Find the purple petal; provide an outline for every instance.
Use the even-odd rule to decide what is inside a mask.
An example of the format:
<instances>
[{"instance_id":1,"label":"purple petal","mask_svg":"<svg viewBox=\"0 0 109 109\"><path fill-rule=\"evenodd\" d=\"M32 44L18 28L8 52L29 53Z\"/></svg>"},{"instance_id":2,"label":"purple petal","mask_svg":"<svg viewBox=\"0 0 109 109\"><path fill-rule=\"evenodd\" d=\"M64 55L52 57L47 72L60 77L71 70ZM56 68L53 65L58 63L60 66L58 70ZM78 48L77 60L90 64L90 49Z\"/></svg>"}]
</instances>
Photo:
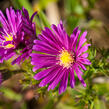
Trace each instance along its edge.
<instances>
[{"instance_id":1,"label":"purple petal","mask_svg":"<svg viewBox=\"0 0 109 109\"><path fill-rule=\"evenodd\" d=\"M57 52L53 51L50 49L43 46L38 45L34 45L33 48L33 50L45 53L53 55L57 55Z\"/></svg>"},{"instance_id":2,"label":"purple petal","mask_svg":"<svg viewBox=\"0 0 109 109\"><path fill-rule=\"evenodd\" d=\"M28 21L29 19L29 15L27 10L23 7L22 10L23 8L23 12L25 16L27 19Z\"/></svg>"},{"instance_id":3,"label":"purple petal","mask_svg":"<svg viewBox=\"0 0 109 109\"><path fill-rule=\"evenodd\" d=\"M33 42L37 45L35 46L42 46L52 51L56 51L54 52L59 53L59 50L58 50L54 47L45 42L37 40L36 40Z\"/></svg>"},{"instance_id":4,"label":"purple petal","mask_svg":"<svg viewBox=\"0 0 109 109\"><path fill-rule=\"evenodd\" d=\"M80 67L81 68L84 70L87 70L85 66L79 62L78 63L78 64Z\"/></svg>"},{"instance_id":5,"label":"purple petal","mask_svg":"<svg viewBox=\"0 0 109 109\"><path fill-rule=\"evenodd\" d=\"M90 44L86 44L86 45L82 47L79 51L77 51L76 55L77 53L77 57L78 56L84 52L88 50L88 46L92 45Z\"/></svg>"},{"instance_id":6,"label":"purple petal","mask_svg":"<svg viewBox=\"0 0 109 109\"><path fill-rule=\"evenodd\" d=\"M74 39L74 38L76 35L78 31L78 27L77 27L75 28L74 28L73 32L70 37L72 38L70 39Z\"/></svg>"},{"instance_id":7,"label":"purple petal","mask_svg":"<svg viewBox=\"0 0 109 109\"><path fill-rule=\"evenodd\" d=\"M51 57L53 56L49 57L51 56L46 56L44 57L32 57L31 64L36 66L35 69L38 68L36 69L47 67L49 67L56 64L58 61L57 62L56 57ZM34 70L34 69L33 68L33 70Z\"/></svg>"},{"instance_id":8,"label":"purple petal","mask_svg":"<svg viewBox=\"0 0 109 109\"><path fill-rule=\"evenodd\" d=\"M62 78L62 77L64 74L66 70L61 67L61 68L57 75L54 79L53 82L52 81L48 88L48 92L51 88L53 90L57 85Z\"/></svg>"},{"instance_id":9,"label":"purple petal","mask_svg":"<svg viewBox=\"0 0 109 109\"><path fill-rule=\"evenodd\" d=\"M75 84L74 71L73 67L71 68L70 69L70 84L71 88L74 88Z\"/></svg>"},{"instance_id":10,"label":"purple petal","mask_svg":"<svg viewBox=\"0 0 109 109\"><path fill-rule=\"evenodd\" d=\"M58 68L54 70L49 74L46 76L48 77L46 77L40 82L39 86L42 87L46 85L52 81L53 81L53 80L62 68L60 67L58 67Z\"/></svg>"},{"instance_id":11,"label":"purple petal","mask_svg":"<svg viewBox=\"0 0 109 109\"><path fill-rule=\"evenodd\" d=\"M46 32L48 35L48 37L51 37L49 38L53 40L52 44L49 43L49 44L59 50L61 49L60 43L59 43L57 38L56 40L56 37L53 33L49 28L45 27Z\"/></svg>"},{"instance_id":12,"label":"purple petal","mask_svg":"<svg viewBox=\"0 0 109 109\"><path fill-rule=\"evenodd\" d=\"M12 60L12 65L17 64L15 63L20 64L19 62L21 61L21 56L17 57L13 62Z\"/></svg>"},{"instance_id":13,"label":"purple petal","mask_svg":"<svg viewBox=\"0 0 109 109\"><path fill-rule=\"evenodd\" d=\"M79 57L86 58L88 57L88 53L85 53L83 54Z\"/></svg>"},{"instance_id":14,"label":"purple petal","mask_svg":"<svg viewBox=\"0 0 109 109\"><path fill-rule=\"evenodd\" d=\"M5 60L7 60L14 56L16 53L14 52L10 53L5 55Z\"/></svg>"},{"instance_id":15,"label":"purple petal","mask_svg":"<svg viewBox=\"0 0 109 109\"><path fill-rule=\"evenodd\" d=\"M70 49L72 49L73 47L74 51L76 50L77 42L79 35L81 31L79 29L76 35L70 44Z\"/></svg>"},{"instance_id":16,"label":"purple petal","mask_svg":"<svg viewBox=\"0 0 109 109\"><path fill-rule=\"evenodd\" d=\"M62 21L61 20L59 25L58 23L58 27L57 25L59 36L60 36L62 40L62 44L64 45L65 49L68 49L69 45L69 37L65 31L65 29L64 29Z\"/></svg>"},{"instance_id":17,"label":"purple petal","mask_svg":"<svg viewBox=\"0 0 109 109\"><path fill-rule=\"evenodd\" d=\"M32 53L31 55L32 57L31 64L34 65L38 66L39 65L43 65L47 63L47 64L50 63L55 63L59 60L56 60L56 56L52 56L41 54Z\"/></svg>"},{"instance_id":18,"label":"purple petal","mask_svg":"<svg viewBox=\"0 0 109 109\"><path fill-rule=\"evenodd\" d=\"M43 78L49 74L50 73L57 68L57 66L53 66L53 67L47 69L37 73L34 77L35 80L39 80Z\"/></svg>"},{"instance_id":19,"label":"purple petal","mask_svg":"<svg viewBox=\"0 0 109 109\"><path fill-rule=\"evenodd\" d=\"M78 27L74 28L73 32L70 37L70 43L72 43L73 42L76 35L78 31Z\"/></svg>"},{"instance_id":20,"label":"purple petal","mask_svg":"<svg viewBox=\"0 0 109 109\"><path fill-rule=\"evenodd\" d=\"M51 27L57 38L62 45L63 41L63 40L58 31L58 29L53 23Z\"/></svg>"},{"instance_id":21,"label":"purple petal","mask_svg":"<svg viewBox=\"0 0 109 109\"><path fill-rule=\"evenodd\" d=\"M83 64L90 65L91 63L88 59L82 58L81 59L80 57L79 62Z\"/></svg>"},{"instance_id":22,"label":"purple petal","mask_svg":"<svg viewBox=\"0 0 109 109\"><path fill-rule=\"evenodd\" d=\"M0 21L5 29L8 30L9 28L8 22L7 21L5 17L1 11L0 12Z\"/></svg>"},{"instance_id":23,"label":"purple petal","mask_svg":"<svg viewBox=\"0 0 109 109\"><path fill-rule=\"evenodd\" d=\"M85 31L81 36L79 40L77 51L78 50L81 48L82 44L86 42L86 39L85 38L87 34L87 31Z\"/></svg>"},{"instance_id":24,"label":"purple petal","mask_svg":"<svg viewBox=\"0 0 109 109\"><path fill-rule=\"evenodd\" d=\"M83 73L79 68L77 65L76 68L81 75L83 75Z\"/></svg>"},{"instance_id":25,"label":"purple petal","mask_svg":"<svg viewBox=\"0 0 109 109\"><path fill-rule=\"evenodd\" d=\"M30 21L32 22L34 17L37 13L38 12L34 12L32 16L31 17Z\"/></svg>"},{"instance_id":26,"label":"purple petal","mask_svg":"<svg viewBox=\"0 0 109 109\"><path fill-rule=\"evenodd\" d=\"M68 79L69 71L68 69L64 74L61 80L59 88L59 94L63 93L66 89L68 83Z\"/></svg>"},{"instance_id":27,"label":"purple petal","mask_svg":"<svg viewBox=\"0 0 109 109\"><path fill-rule=\"evenodd\" d=\"M86 84L82 78L80 73L78 69L78 68L75 67L75 71L77 75L77 76L83 85L85 88L86 86Z\"/></svg>"},{"instance_id":28,"label":"purple petal","mask_svg":"<svg viewBox=\"0 0 109 109\"><path fill-rule=\"evenodd\" d=\"M42 59L40 58L45 59L47 58L48 59L56 59L56 56L49 55L45 54L43 54L31 53L30 56L34 59L32 60L37 59Z\"/></svg>"},{"instance_id":29,"label":"purple petal","mask_svg":"<svg viewBox=\"0 0 109 109\"><path fill-rule=\"evenodd\" d=\"M10 16L11 11L9 12L8 8L6 8L6 12L8 19L9 24L11 28L10 28L15 36L15 33L14 28L15 28L13 24L14 23L15 25L15 21L12 21L11 17L13 16ZM15 16L14 14L13 17Z\"/></svg>"},{"instance_id":30,"label":"purple petal","mask_svg":"<svg viewBox=\"0 0 109 109\"><path fill-rule=\"evenodd\" d=\"M41 35L38 35L38 38L43 41L47 43L55 48L58 47L58 49L59 49L61 45L60 46L60 42L56 39L55 41L55 36L49 36L53 34L49 34L47 33L51 31L52 30L46 31L47 30L49 29L45 28L45 32L44 30L43 30ZM54 38L53 39L53 37L54 37Z\"/></svg>"}]
</instances>

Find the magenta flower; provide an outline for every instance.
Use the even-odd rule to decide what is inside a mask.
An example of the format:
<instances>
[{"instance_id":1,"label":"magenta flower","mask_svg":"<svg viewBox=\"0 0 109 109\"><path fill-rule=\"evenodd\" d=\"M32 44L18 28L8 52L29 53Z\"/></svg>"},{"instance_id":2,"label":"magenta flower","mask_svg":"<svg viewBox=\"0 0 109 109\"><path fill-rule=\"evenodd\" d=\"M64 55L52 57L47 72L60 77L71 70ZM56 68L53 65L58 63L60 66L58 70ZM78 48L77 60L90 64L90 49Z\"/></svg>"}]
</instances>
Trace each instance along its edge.
<instances>
[{"instance_id":1,"label":"magenta flower","mask_svg":"<svg viewBox=\"0 0 109 109\"><path fill-rule=\"evenodd\" d=\"M88 50L88 46L90 46L90 44L85 44L84 46L82 45L86 42L86 38L85 38L87 33L86 31L82 34L78 43L78 38L80 34L80 30L78 30L78 27L74 29L74 30L70 37L68 36L63 27L63 25L61 21L57 26L53 25L51 26L52 30L46 27L45 28L40 35L38 35L39 40L36 40L34 41L35 45L33 46L33 50L37 51L37 53L32 53L31 55L32 59L31 64L36 66L33 69L33 71L36 71L37 69L46 68L38 73L34 76L34 79L38 80L42 79L42 80L39 85L41 87L45 86L45 85L49 84L48 89L48 90L52 89L53 90L57 85L60 81L59 91L59 95L60 94L65 91L68 83L68 77L70 73L70 85L72 89L75 85L74 73L75 73L85 88L86 85L81 75L84 73L81 70L81 69L86 70L84 64L89 65L92 63L87 59L88 55L88 53L83 53L86 52Z\"/></svg>"},{"instance_id":2,"label":"magenta flower","mask_svg":"<svg viewBox=\"0 0 109 109\"><path fill-rule=\"evenodd\" d=\"M18 46L20 42L21 42L23 38L22 27L22 15L21 11L17 10L16 13L12 8L12 6L9 10L7 7L6 12L7 18L5 18L5 17L1 11L0 12L0 21L2 25L2 27L0 29L0 63L3 63L4 60L8 60L10 58L14 55L15 55L14 49L15 50Z\"/></svg>"},{"instance_id":3,"label":"magenta flower","mask_svg":"<svg viewBox=\"0 0 109 109\"><path fill-rule=\"evenodd\" d=\"M18 63L18 64L22 61L23 61L28 58L31 52L32 52L33 42L33 41L36 37L36 32L35 23L32 22L32 21L34 17L35 14L36 16L36 12L34 13L30 19L29 20L29 15L27 10L24 7L23 9L23 13L22 15L22 11L18 10L15 12L13 8L12 10L12 6L9 10L7 7L6 12L7 18L5 18L5 17L1 11L0 12L0 21L2 25L2 27L0 29L0 63L3 63L4 60L7 60L13 56L14 56L15 59L12 62L12 64ZM21 49L19 56L15 51L19 49Z\"/></svg>"},{"instance_id":4,"label":"magenta flower","mask_svg":"<svg viewBox=\"0 0 109 109\"><path fill-rule=\"evenodd\" d=\"M33 42L36 38L36 29L34 21L33 23L32 21L34 17L37 13L36 11L33 15L32 15L30 19L29 20L29 15L28 11L24 8L23 9L24 16L22 16L22 25L23 29L22 27L24 34L24 38L22 43L20 44L23 46L20 46L22 50L20 51L21 55L20 55L11 63L13 64L18 63L18 65L21 61L25 61L24 60L29 58L31 51L32 53Z\"/></svg>"}]
</instances>

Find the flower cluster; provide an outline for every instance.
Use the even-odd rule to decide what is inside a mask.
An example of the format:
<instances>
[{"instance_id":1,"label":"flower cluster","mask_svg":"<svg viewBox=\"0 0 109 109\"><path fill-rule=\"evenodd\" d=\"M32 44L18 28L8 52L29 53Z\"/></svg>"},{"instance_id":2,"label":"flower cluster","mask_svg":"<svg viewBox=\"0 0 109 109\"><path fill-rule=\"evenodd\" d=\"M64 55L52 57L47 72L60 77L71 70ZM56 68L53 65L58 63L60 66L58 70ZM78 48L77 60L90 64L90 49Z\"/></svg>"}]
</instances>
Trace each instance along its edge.
<instances>
[{"instance_id":1,"label":"flower cluster","mask_svg":"<svg viewBox=\"0 0 109 109\"><path fill-rule=\"evenodd\" d=\"M32 17L30 18L32 19L29 19L29 15L27 10L23 8L23 12L20 10L16 10L16 13L12 8L12 6L9 10L7 7L6 12L7 17L6 18L0 10L0 21L2 25L2 27L0 29L0 63L3 63L4 60L7 60L13 56L15 57L13 58L17 58L12 62L12 64L19 63L24 60L30 56L28 55L32 52L31 48L32 50L33 40L34 40L36 36L35 29L35 23L32 22L33 18L36 13L34 13ZM20 51L20 55L17 55L15 51L18 49L23 49Z\"/></svg>"},{"instance_id":2,"label":"flower cluster","mask_svg":"<svg viewBox=\"0 0 109 109\"><path fill-rule=\"evenodd\" d=\"M78 75L77 76L85 88L86 84L82 78L83 72L82 70L86 70L86 67L83 65L89 65L92 63L86 58L88 57L88 53L86 53L90 44L87 44L87 40L86 37L87 33L86 31L81 34L83 35L80 35L81 32L77 26L73 31L73 32L69 37L65 30L63 26L62 21L56 26L53 24L50 29L46 27L45 28L42 32L42 33L38 35L36 40L36 30L35 23L32 21L34 17L35 13L29 19L29 16L28 11L24 8L21 10L23 11L19 10L14 11L14 9L10 8L11 9L6 9L6 13L7 17L6 18L0 10L0 21L2 25L0 29L0 63L3 63L4 60L7 60L13 56L14 56L14 61L13 59L12 64L23 62L23 61L31 56L31 64L35 66L33 69L34 72L39 69L43 69L33 77L37 80L42 80L39 85L41 87L45 86L49 83L48 90L52 89L53 90L60 82L59 89L59 94L63 93L66 89L68 82L68 78L70 74L70 84L71 88L74 88L75 84L75 75ZM16 54L16 50L20 49L20 54L18 55ZM32 50L36 51L36 53L32 53Z\"/></svg>"}]
</instances>

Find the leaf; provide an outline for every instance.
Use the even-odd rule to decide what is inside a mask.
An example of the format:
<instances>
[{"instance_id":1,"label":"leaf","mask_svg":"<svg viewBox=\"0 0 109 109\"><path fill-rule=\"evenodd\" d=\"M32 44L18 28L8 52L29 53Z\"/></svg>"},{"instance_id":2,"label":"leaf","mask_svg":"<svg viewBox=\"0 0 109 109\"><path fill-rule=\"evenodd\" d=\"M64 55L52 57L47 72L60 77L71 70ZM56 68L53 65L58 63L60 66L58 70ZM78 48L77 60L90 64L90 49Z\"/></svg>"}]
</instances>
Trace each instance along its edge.
<instances>
[{"instance_id":1,"label":"leaf","mask_svg":"<svg viewBox=\"0 0 109 109\"><path fill-rule=\"evenodd\" d=\"M39 14L39 18L40 18L44 26L49 27L50 29L50 25L44 13L42 12L44 11L41 11L37 14Z\"/></svg>"},{"instance_id":2,"label":"leaf","mask_svg":"<svg viewBox=\"0 0 109 109\"><path fill-rule=\"evenodd\" d=\"M95 108L94 107L94 102L92 100L90 108L91 109Z\"/></svg>"}]
</instances>

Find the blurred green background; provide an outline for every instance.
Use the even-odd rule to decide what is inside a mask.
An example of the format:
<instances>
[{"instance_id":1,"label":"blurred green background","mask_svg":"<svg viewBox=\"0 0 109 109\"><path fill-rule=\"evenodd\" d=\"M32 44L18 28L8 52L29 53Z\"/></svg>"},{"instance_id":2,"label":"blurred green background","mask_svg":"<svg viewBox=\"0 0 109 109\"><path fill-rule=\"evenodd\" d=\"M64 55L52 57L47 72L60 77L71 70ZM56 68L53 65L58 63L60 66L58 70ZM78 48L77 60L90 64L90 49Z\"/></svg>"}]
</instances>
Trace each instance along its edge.
<instances>
[{"instance_id":1,"label":"blurred green background","mask_svg":"<svg viewBox=\"0 0 109 109\"><path fill-rule=\"evenodd\" d=\"M34 72L32 72L32 66L29 64L30 60L25 61L21 66L14 65L13 67L10 63L10 60L0 65L0 72L3 78L3 81L0 87L0 109L109 109L109 0L0 0L0 8L5 14L5 9L12 6L16 9L22 9L24 6L29 12L30 16L36 11L38 11L38 15L35 17L34 21L36 24L36 31L38 35L45 26L50 27L51 24L58 24L60 20L62 20L67 31L69 35L70 35L75 27L79 26L82 31L87 30L88 34L87 36L88 40L92 45L89 50L89 58L92 62L91 66L87 66L87 71L85 71L83 78L87 84L87 88L83 88L78 80L77 80L75 89L71 89L69 85L68 86L66 92L61 95L58 94L58 87L53 91L48 92L46 87L42 88L38 88L38 82L33 79Z\"/></svg>"}]
</instances>

